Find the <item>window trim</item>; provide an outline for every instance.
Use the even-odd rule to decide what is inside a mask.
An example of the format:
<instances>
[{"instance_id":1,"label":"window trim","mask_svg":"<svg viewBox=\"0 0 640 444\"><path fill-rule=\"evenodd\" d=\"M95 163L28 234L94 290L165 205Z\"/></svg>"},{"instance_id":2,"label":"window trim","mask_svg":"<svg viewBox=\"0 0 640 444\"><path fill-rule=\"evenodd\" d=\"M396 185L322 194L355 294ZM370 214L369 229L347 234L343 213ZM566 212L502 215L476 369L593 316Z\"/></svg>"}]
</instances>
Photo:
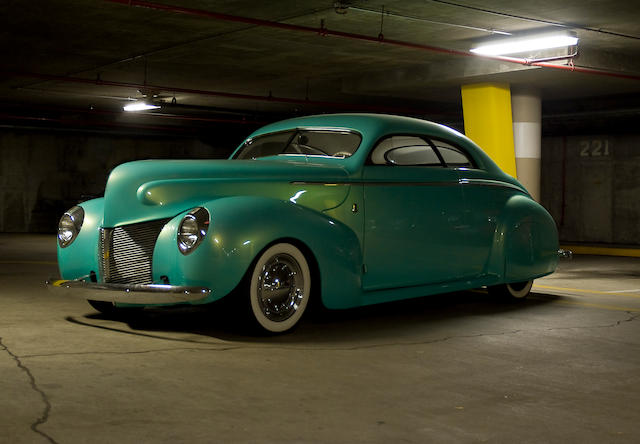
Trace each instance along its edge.
<instances>
[{"instance_id":1,"label":"window trim","mask_svg":"<svg viewBox=\"0 0 640 444\"><path fill-rule=\"evenodd\" d=\"M473 169L480 169L474 157L469 154L469 152L457 144L445 139L437 137L429 137L430 141L434 144L434 147L442 157L443 162L447 168L456 169L462 168ZM436 141L443 142L458 150L468 160L471 165L470 167L454 166L450 166L444 159L437 146Z\"/></svg>"}]
</instances>

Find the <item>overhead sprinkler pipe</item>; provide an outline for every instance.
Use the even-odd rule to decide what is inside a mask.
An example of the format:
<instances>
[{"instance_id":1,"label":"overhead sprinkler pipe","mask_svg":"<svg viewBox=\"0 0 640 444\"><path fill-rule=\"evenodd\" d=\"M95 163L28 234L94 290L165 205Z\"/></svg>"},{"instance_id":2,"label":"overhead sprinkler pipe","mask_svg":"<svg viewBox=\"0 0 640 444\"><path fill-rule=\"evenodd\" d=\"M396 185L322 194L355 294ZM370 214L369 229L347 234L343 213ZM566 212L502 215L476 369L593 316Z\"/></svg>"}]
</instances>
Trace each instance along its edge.
<instances>
[{"instance_id":1,"label":"overhead sprinkler pipe","mask_svg":"<svg viewBox=\"0 0 640 444\"><path fill-rule=\"evenodd\" d=\"M139 0L104 0L113 3L181 14L223 21L247 24L284 30L302 32L324 36L333 36L363 41L383 43L449 54L465 56L472 56L473 54L463 51L454 50L432 46L386 39L379 36L370 36L333 30L331 30L323 26L319 27L313 27L283 23L267 20L219 13L196 9L157 3Z\"/></svg>"},{"instance_id":2,"label":"overhead sprinkler pipe","mask_svg":"<svg viewBox=\"0 0 640 444\"><path fill-rule=\"evenodd\" d=\"M635 80L640 80L640 75L627 74L586 67L557 65L552 63L542 62L532 62L525 59L500 56L491 56L479 55L466 51L457 50L397 40L387 39L382 36L372 36L327 29L323 24L320 28L283 23L267 20L213 12L202 10L158 3L141 0L103 0L113 3L199 17L215 20L247 24L299 32L311 33L322 36L332 36L362 41L371 42L438 53L467 57L480 57L493 60L529 66L537 66L545 68L565 70L587 74L605 76Z\"/></svg>"}]
</instances>

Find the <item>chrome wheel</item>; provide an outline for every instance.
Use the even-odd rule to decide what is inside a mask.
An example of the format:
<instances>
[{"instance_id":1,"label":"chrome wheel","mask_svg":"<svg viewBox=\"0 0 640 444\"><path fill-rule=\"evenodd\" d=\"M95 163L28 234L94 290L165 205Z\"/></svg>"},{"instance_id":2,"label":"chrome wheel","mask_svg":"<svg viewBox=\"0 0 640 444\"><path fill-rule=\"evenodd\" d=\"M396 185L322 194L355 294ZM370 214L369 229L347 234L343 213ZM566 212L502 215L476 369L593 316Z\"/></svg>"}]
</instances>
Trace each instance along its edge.
<instances>
[{"instance_id":1,"label":"chrome wheel","mask_svg":"<svg viewBox=\"0 0 640 444\"><path fill-rule=\"evenodd\" d=\"M258 259L254 268L249 290L252 311L257 323L269 332L283 332L293 327L301 317L308 303L310 288L310 271L305 257L295 246L285 243L280 243L268 248Z\"/></svg>"},{"instance_id":2,"label":"chrome wheel","mask_svg":"<svg viewBox=\"0 0 640 444\"><path fill-rule=\"evenodd\" d=\"M271 257L263 267L258 276L257 289L258 301L263 314L271 321L279 322L288 319L298 310L304 297L304 278L301 274L300 267L293 257L287 254L278 254Z\"/></svg>"}]
</instances>

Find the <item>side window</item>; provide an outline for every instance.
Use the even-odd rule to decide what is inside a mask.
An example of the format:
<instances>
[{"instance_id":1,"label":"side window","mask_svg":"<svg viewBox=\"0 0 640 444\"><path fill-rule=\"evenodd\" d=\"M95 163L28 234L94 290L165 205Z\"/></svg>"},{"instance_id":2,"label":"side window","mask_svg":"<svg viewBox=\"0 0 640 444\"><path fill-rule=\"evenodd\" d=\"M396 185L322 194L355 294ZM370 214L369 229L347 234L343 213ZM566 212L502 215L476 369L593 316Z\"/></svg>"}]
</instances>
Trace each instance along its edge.
<instances>
[{"instance_id":1,"label":"side window","mask_svg":"<svg viewBox=\"0 0 640 444\"><path fill-rule=\"evenodd\" d=\"M284 153L292 153L329 156L338 157L349 157L356 151L360 144L361 140L361 135L352 132L332 131L306 130L301 130L294 138L286 149Z\"/></svg>"},{"instance_id":2,"label":"side window","mask_svg":"<svg viewBox=\"0 0 640 444\"><path fill-rule=\"evenodd\" d=\"M382 140L373 150L371 156L371 162L375 165L423 166L435 166L439 167L443 166L437 154L429 143L421 138L413 136L392 136Z\"/></svg>"},{"instance_id":3,"label":"side window","mask_svg":"<svg viewBox=\"0 0 640 444\"><path fill-rule=\"evenodd\" d=\"M460 167L473 168L474 165L470 158L460 149L446 142L439 140L432 140L432 141L442 157L447 166L455 168Z\"/></svg>"},{"instance_id":4,"label":"side window","mask_svg":"<svg viewBox=\"0 0 640 444\"><path fill-rule=\"evenodd\" d=\"M294 131L285 131L256 137L245 142L243 146L236 156L237 159L253 159L261 157L272 156L276 155L282 152L293 135Z\"/></svg>"},{"instance_id":5,"label":"side window","mask_svg":"<svg viewBox=\"0 0 640 444\"><path fill-rule=\"evenodd\" d=\"M351 131L329 130L294 130L261 135L246 141L235 155L235 159L255 159L263 157L290 154L325 156L330 156L342 158L350 157L358 148L362 139L360 134Z\"/></svg>"}]
</instances>

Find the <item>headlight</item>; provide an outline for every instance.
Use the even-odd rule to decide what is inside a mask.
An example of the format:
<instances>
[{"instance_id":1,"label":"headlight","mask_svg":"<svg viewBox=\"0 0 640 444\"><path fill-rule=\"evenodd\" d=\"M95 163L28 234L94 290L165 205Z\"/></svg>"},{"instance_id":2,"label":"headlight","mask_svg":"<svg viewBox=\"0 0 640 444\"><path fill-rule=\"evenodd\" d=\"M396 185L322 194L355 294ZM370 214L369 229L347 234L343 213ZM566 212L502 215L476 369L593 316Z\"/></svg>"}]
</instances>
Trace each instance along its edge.
<instances>
[{"instance_id":1,"label":"headlight","mask_svg":"<svg viewBox=\"0 0 640 444\"><path fill-rule=\"evenodd\" d=\"M73 206L71 209L64 213L59 222L58 229L58 242L60 247L64 248L70 245L76 238L81 229L84 218L84 210L79 206Z\"/></svg>"},{"instance_id":2,"label":"headlight","mask_svg":"<svg viewBox=\"0 0 640 444\"><path fill-rule=\"evenodd\" d=\"M200 243L205 236L208 230L210 222L210 213L204 208L200 207L190 211L186 216L185 214L178 228L177 239L178 247L182 254L186 255L191 253Z\"/></svg>"}]
</instances>

